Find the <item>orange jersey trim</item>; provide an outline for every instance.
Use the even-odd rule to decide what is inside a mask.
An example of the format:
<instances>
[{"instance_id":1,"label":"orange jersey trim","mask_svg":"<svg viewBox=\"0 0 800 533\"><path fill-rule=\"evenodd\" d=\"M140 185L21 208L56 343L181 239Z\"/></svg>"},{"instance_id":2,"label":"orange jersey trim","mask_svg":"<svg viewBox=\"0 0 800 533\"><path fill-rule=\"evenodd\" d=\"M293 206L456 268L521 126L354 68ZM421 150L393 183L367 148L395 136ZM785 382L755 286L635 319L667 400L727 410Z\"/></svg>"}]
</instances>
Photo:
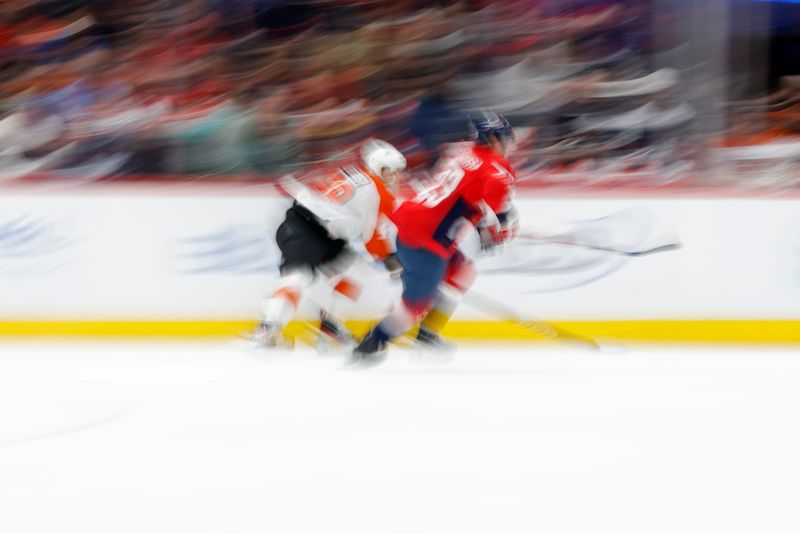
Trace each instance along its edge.
<instances>
[{"instance_id":1,"label":"orange jersey trim","mask_svg":"<svg viewBox=\"0 0 800 533\"><path fill-rule=\"evenodd\" d=\"M396 206L396 199L386 186L381 179L368 172L366 174L371 178L379 194L380 199L378 217L378 222L371 238L365 245L368 252L377 260L383 260L394 251L393 243L382 234L380 230L381 222L381 216L393 222L393 217Z\"/></svg>"}]
</instances>

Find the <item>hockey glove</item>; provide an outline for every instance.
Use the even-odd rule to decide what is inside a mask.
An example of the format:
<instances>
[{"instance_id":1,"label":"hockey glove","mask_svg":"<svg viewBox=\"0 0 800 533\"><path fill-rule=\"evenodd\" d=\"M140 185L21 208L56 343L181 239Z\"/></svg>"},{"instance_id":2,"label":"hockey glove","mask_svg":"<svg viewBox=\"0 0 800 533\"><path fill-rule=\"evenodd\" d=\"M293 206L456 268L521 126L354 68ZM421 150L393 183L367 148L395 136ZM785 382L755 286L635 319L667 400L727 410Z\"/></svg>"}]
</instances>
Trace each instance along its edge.
<instances>
[{"instance_id":1,"label":"hockey glove","mask_svg":"<svg viewBox=\"0 0 800 533\"><path fill-rule=\"evenodd\" d=\"M497 215L497 219L499 228L499 235L502 243L507 243L516 239L519 234L519 218L515 207L512 206L511 208L504 212Z\"/></svg>"},{"instance_id":2,"label":"hockey glove","mask_svg":"<svg viewBox=\"0 0 800 533\"><path fill-rule=\"evenodd\" d=\"M490 254L497 252L502 245L515 239L519 233L519 221L515 210L513 207L507 211L492 217L485 217L477 229L479 234L482 252Z\"/></svg>"},{"instance_id":3,"label":"hockey glove","mask_svg":"<svg viewBox=\"0 0 800 533\"><path fill-rule=\"evenodd\" d=\"M398 279L402 274L403 268L401 263L396 253L392 253L387 256L383 261L385 267L390 276L391 279Z\"/></svg>"},{"instance_id":4,"label":"hockey glove","mask_svg":"<svg viewBox=\"0 0 800 533\"><path fill-rule=\"evenodd\" d=\"M503 241L500 235L499 225L479 225L477 229L480 240L481 252L491 255L496 252L497 247L501 245Z\"/></svg>"}]
</instances>

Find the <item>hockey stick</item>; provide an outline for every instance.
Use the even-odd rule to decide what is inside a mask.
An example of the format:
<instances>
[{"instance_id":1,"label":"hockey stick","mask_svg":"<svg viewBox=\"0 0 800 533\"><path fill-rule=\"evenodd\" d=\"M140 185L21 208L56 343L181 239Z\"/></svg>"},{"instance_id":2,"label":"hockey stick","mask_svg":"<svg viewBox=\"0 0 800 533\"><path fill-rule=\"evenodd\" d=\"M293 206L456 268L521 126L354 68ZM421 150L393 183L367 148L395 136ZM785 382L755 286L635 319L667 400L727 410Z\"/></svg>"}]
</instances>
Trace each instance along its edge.
<instances>
[{"instance_id":1,"label":"hockey stick","mask_svg":"<svg viewBox=\"0 0 800 533\"><path fill-rule=\"evenodd\" d=\"M521 233L518 239L528 241L579 247L587 249L607 252L630 257L640 257L658 253L681 249L682 244L677 241L649 248L634 250L627 250L610 247L559 239L555 237L545 237L529 233Z\"/></svg>"},{"instance_id":2,"label":"hockey stick","mask_svg":"<svg viewBox=\"0 0 800 533\"><path fill-rule=\"evenodd\" d=\"M544 338L550 338L558 341L575 344L595 350L600 350L600 346L594 339L574 332L557 325L539 320L529 320L524 318L513 308L502 302L476 292L471 291L466 294L464 299L466 303L476 309L514 323L523 329Z\"/></svg>"}]
</instances>

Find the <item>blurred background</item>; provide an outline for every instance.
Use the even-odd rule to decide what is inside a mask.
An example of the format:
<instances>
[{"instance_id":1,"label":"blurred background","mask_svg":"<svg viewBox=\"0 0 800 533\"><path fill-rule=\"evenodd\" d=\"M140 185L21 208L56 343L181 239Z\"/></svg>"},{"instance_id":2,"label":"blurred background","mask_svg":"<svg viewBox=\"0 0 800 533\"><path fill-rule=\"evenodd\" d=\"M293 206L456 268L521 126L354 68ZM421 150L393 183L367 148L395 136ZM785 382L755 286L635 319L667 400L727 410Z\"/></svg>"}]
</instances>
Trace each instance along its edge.
<instances>
[{"instance_id":1,"label":"blurred background","mask_svg":"<svg viewBox=\"0 0 800 533\"><path fill-rule=\"evenodd\" d=\"M264 182L288 172L336 162L370 135L395 143L406 154L414 172L426 172L444 144L466 137L465 116L472 110L489 106L505 114L517 129L519 145L513 157L521 180L531 186L649 188L679 186L794 187L800 175L800 3L747 0L609 0L395 0L5 0L0 5L0 180L25 182L51 180L81 183L106 180Z\"/></svg>"}]
</instances>

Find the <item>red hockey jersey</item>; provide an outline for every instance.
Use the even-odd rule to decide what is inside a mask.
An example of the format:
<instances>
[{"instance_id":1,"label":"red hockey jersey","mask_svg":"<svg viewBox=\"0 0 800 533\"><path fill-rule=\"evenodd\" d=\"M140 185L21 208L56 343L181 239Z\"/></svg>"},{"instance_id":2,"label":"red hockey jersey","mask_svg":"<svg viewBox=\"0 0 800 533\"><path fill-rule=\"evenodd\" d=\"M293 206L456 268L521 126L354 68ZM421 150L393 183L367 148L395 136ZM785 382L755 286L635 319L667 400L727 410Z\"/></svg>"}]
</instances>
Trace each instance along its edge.
<instances>
[{"instance_id":1,"label":"red hockey jersey","mask_svg":"<svg viewBox=\"0 0 800 533\"><path fill-rule=\"evenodd\" d=\"M468 223L474 225L483 217L487 208L495 213L502 213L510 209L515 175L510 165L503 156L491 148L483 145L466 144L454 146L449 153L437 167L432 184L419 192L416 197L403 203L395 213L393 219L398 229L398 240L408 246L425 248L444 258L449 258L456 250L459 231Z\"/></svg>"}]
</instances>

